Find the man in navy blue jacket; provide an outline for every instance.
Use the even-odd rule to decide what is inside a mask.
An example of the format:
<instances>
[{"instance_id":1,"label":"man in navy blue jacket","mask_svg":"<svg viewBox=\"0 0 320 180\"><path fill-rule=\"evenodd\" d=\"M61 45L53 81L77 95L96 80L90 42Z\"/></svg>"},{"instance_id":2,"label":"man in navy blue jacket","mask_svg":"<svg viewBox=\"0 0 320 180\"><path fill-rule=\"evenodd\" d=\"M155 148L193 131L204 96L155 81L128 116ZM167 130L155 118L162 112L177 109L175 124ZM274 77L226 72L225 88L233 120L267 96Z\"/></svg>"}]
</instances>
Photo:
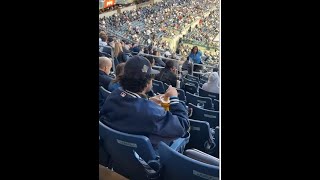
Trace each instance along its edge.
<instances>
[{"instance_id":1,"label":"man in navy blue jacket","mask_svg":"<svg viewBox=\"0 0 320 180\"><path fill-rule=\"evenodd\" d=\"M99 57L99 85L105 87L103 88L108 89L109 84L112 80L113 79L109 76L111 68L112 68L112 63L111 59L110 59L106 57Z\"/></svg>"},{"instance_id":2,"label":"man in navy blue jacket","mask_svg":"<svg viewBox=\"0 0 320 180\"><path fill-rule=\"evenodd\" d=\"M109 95L100 112L100 121L110 127L119 131L133 134L144 135L148 137L155 148L161 140L169 145L174 140L184 136L187 132L190 126L188 118L186 106L178 100L178 95L177 91L174 87L170 86L165 94L168 97L170 97L170 110L165 112L165 109L159 105L159 96L148 99L146 93L151 90L152 86L153 71L152 71L150 63L147 59L141 56L134 56L128 60L124 68L124 74L120 79L120 83L122 87L114 91Z\"/></svg>"}]
</instances>

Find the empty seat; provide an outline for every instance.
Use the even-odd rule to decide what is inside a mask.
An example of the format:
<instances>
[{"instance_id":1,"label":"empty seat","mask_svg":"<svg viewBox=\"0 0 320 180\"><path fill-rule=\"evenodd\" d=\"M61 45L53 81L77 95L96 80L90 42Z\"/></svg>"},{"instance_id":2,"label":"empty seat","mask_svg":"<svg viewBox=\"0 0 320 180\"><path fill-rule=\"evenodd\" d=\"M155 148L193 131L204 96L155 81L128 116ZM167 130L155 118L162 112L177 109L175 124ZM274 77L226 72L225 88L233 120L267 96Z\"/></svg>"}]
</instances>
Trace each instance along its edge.
<instances>
[{"instance_id":1,"label":"empty seat","mask_svg":"<svg viewBox=\"0 0 320 180\"><path fill-rule=\"evenodd\" d=\"M217 146L215 142L214 135L213 135L214 130L211 129L209 123L205 121L201 121L197 120L189 119L190 123L190 137L189 142L186 147L187 149L194 148L195 148L206 153L211 154L216 151L215 150L215 149Z\"/></svg>"},{"instance_id":2,"label":"empty seat","mask_svg":"<svg viewBox=\"0 0 320 180\"><path fill-rule=\"evenodd\" d=\"M215 111L219 111L219 100L214 99L213 101L214 109Z\"/></svg>"},{"instance_id":3,"label":"empty seat","mask_svg":"<svg viewBox=\"0 0 320 180\"><path fill-rule=\"evenodd\" d=\"M214 179L219 179L219 166L211 165L199 161L186 156L180 153L173 150L166 144L162 142L160 142L158 151L160 156L160 161L163 167L161 177L162 175L162 179L169 180L193 180Z\"/></svg>"},{"instance_id":4,"label":"empty seat","mask_svg":"<svg viewBox=\"0 0 320 180\"><path fill-rule=\"evenodd\" d=\"M186 97L187 103L191 103L195 105L202 104L205 106L202 108L206 109L213 110L213 107L211 98L207 97L203 97L189 93L190 92L186 92Z\"/></svg>"},{"instance_id":5,"label":"empty seat","mask_svg":"<svg viewBox=\"0 0 320 180\"><path fill-rule=\"evenodd\" d=\"M188 79L194 81L199 82L199 78L198 77L187 74L186 77Z\"/></svg>"},{"instance_id":6,"label":"empty seat","mask_svg":"<svg viewBox=\"0 0 320 180\"><path fill-rule=\"evenodd\" d=\"M192 85L198 88L199 84L197 81L190 80L186 78L183 78L183 82L186 86L186 84Z\"/></svg>"},{"instance_id":7,"label":"empty seat","mask_svg":"<svg viewBox=\"0 0 320 180\"><path fill-rule=\"evenodd\" d=\"M178 95L179 100L186 102L186 98L185 93L183 89L177 89Z\"/></svg>"},{"instance_id":8,"label":"empty seat","mask_svg":"<svg viewBox=\"0 0 320 180\"><path fill-rule=\"evenodd\" d=\"M190 92L192 94L198 94L198 88L196 86L188 84L186 84L184 85L184 89L186 92Z\"/></svg>"},{"instance_id":9,"label":"empty seat","mask_svg":"<svg viewBox=\"0 0 320 180\"><path fill-rule=\"evenodd\" d=\"M215 99L219 100L219 94L217 93L213 93L206 91L200 87L199 90L199 95L203 97L210 97L213 101Z\"/></svg>"},{"instance_id":10,"label":"empty seat","mask_svg":"<svg viewBox=\"0 0 320 180\"><path fill-rule=\"evenodd\" d=\"M153 87L152 88L154 93L158 93L162 94L166 92L165 91L164 87L163 82L156 80L152 80L152 83Z\"/></svg>"},{"instance_id":11,"label":"empty seat","mask_svg":"<svg viewBox=\"0 0 320 180\"><path fill-rule=\"evenodd\" d=\"M198 107L196 105L189 103L188 102L188 107L192 109L190 117L190 119L198 120L203 121L205 121L209 123L211 128L216 128L214 127L219 126L219 112L217 111L209 110Z\"/></svg>"},{"instance_id":12,"label":"empty seat","mask_svg":"<svg viewBox=\"0 0 320 180\"><path fill-rule=\"evenodd\" d=\"M203 83L201 84L207 83L207 80L201 79L199 79L199 83ZM201 85L200 87L202 87Z\"/></svg>"},{"instance_id":13,"label":"empty seat","mask_svg":"<svg viewBox=\"0 0 320 180\"><path fill-rule=\"evenodd\" d=\"M165 83L163 83L164 85L164 90L166 91L168 89L169 85Z\"/></svg>"}]
</instances>

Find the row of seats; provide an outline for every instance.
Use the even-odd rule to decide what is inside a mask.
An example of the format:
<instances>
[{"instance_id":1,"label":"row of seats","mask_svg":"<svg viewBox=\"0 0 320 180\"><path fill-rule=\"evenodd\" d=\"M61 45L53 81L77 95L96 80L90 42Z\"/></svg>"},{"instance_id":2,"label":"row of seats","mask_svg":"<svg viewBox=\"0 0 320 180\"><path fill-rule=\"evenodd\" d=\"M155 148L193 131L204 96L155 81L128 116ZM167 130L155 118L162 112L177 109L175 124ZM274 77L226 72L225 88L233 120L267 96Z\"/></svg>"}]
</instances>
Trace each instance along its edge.
<instances>
[{"instance_id":1,"label":"row of seats","mask_svg":"<svg viewBox=\"0 0 320 180\"><path fill-rule=\"evenodd\" d=\"M184 151L180 151L176 148L172 148L174 145L169 146L161 141L156 152L155 150L154 150L148 138L141 135L133 135L117 131L99 122L100 150L100 164L113 169L116 172L132 180L156 179L171 180L171 179L180 180L189 179L193 180L208 179L219 179L219 159L215 158L196 149L188 149ZM213 145L215 149L217 143L214 138L206 136L205 131L208 133L208 126L203 126L203 122L200 121L190 120L191 126L189 140L187 141L196 141L198 145L199 149L201 149L201 143ZM196 139L201 137L202 141ZM101 158L106 158L108 159L101 160ZM202 137L208 138L204 140Z\"/></svg>"}]
</instances>

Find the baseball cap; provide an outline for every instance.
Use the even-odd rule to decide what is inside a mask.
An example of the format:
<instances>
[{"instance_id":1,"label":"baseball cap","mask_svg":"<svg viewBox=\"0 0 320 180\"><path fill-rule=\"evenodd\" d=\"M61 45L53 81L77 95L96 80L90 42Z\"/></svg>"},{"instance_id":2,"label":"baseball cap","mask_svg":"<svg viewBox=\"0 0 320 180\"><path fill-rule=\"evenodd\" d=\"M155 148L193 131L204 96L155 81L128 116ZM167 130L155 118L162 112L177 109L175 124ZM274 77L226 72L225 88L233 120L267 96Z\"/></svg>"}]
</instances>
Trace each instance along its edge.
<instances>
[{"instance_id":1,"label":"baseball cap","mask_svg":"<svg viewBox=\"0 0 320 180\"><path fill-rule=\"evenodd\" d=\"M141 78L139 77L144 77L148 75L154 75L159 73L159 71L155 70L152 69L149 60L142 56L136 55L132 57L126 62L126 64L124 68L124 74L134 77Z\"/></svg>"}]
</instances>

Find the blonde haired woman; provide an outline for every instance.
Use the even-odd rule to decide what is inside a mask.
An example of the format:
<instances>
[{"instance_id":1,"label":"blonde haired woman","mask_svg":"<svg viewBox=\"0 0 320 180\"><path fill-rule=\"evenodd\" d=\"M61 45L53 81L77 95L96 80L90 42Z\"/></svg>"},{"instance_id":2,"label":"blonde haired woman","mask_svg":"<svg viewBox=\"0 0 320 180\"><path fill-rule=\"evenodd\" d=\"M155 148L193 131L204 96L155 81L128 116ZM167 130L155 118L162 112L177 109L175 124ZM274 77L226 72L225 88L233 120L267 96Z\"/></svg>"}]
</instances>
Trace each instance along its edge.
<instances>
[{"instance_id":1,"label":"blonde haired woman","mask_svg":"<svg viewBox=\"0 0 320 180\"><path fill-rule=\"evenodd\" d=\"M115 45L114 52L114 56L118 61L119 63L126 62L126 60L125 60L123 51L122 46L120 42L116 42Z\"/></svg>"}]
</instances>

